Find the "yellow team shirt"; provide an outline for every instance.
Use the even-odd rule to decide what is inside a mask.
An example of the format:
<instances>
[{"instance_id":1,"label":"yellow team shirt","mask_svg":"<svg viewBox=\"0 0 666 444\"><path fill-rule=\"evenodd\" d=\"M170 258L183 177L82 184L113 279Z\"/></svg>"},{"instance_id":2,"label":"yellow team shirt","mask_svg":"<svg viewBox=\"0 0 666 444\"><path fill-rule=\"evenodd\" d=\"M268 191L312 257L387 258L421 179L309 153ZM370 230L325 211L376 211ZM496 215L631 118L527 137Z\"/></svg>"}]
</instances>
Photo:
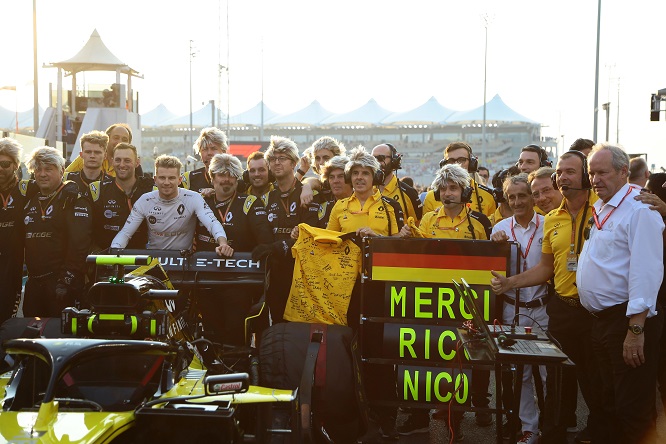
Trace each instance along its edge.
<instances>
[{"instance_id":1,"label":"yellow team shirt","mask_svg":"<svg viewBox=\"0 0 666 444\"><path fill-rule=\"evenodd\" d=\"M472 187L473 191L471 199L471 206L472 210L479 212L489 217L493 215L497 208L494 198L490 192L476 184L473 178L470 182L470 186ZM423 214L437 209L442 204L435 199L434 192L435 191L431 190L427 192L423 205ZM478 204L480 200L481 204L481 209Z\"/></svg>"},{"instance_id":2,"label":"yellow team shirt","mask_svg":"<svg viewBox=\"0 0 666 444\"><path fill-rule=\"evenodd\" d=\"M344 325L348 325L347 314L353 288L360 270L361 262L361 250L353 241L340 239L340 233L310 226L306 224L299 224L299 237L292 249L292 254L295 259L292 283L283 318L288 321Z\"/></svg>"},{"instance_id":3,"label":"yellow team shirt","mask_svg":"<svg viewBox=\"0 0 666 444\"><path fill-rule=\"evenodd\" d=\"M574 221L566 208L566 197L562 202L560 206L548 213L545 219L542 249L542 253L554 255L554 280L555 290L560 296L578 298L578 293L576 286L576 272L567 270L567 257L570 253L572 241L572 230L573 234L574 252L578 258L585 240L582 234L592 214L591 207L599 197L594 193L588 191L588 204L580 209ZM581 231L581 224L585 225Z\"/></svg>"},{"instance_id":4,"label":"yellow team shirt","mask_svg":"<svg viewBox=\"0 0 666 444\"><path fill-rule=\"evenodd\" d=\"M381 236L388 236L389 232L389 222L391 227L391 234L398 234L398 228L395 213L393 207L385 203L382 199L381 193L376 189L374 194L367 199L362 208L360 202L354 193L349 198L345 198L337 201L331 211L327 227L328 230L346 233L354 232L360 228L364 227L368 227ZM388 216L391 220L386 220Z\"/></svg>"},{"instance_id":5,"label":"yellow team shirt","mask_svg":"<svg viewBox=\"0 0 666 444\"><path fill-rule=\"evenodd\" d=\"M497 224L499 222L504 219L504 217L501 212L499 205L498 207L495 211L489 218L490 221L493 226Z\"/></svg>"},{"instance_id":6,"label":"yellow team shirt","mask_svg":"<svg viewBox=\"0 0 666 444\"><path fill-rule=\"evenodd\" d=\"M426 238L466 239L487 240L487 235L484 226L476 219L469 214L471 211L464 205L459 214L452 220L446 215L443 205L435 211L425 213L418 228ZM471 223L471 231L470 230L470 221ZM473 230L474 236L472 235Z\"/></svg>"},{"instance_id":7,"label":"yellow team shirt","mask_svg":"<svg viewBox=\"0 0 666 444\"><path fill-rule=\"evenodd\" d=\"M274 184L270 182L268 189L268 191L264 194L260 196L257 196L254 191L252 187L253 186L250 186L246 189L245 194L249 195L253 195L257 197L260 197L263 202L265 207L268 203L268 196L270 192L274 190Z\"/></svg>"},{"instance_id":8,"label":"yellow team shirt","mask_svg":"<svg viewBox=\"0 0 666 444\"><path fill-rule=\"evenodd\" d=\"M411 200L404 191L402 193L398 186L398 182L397 178L394 174L392 178L389 182L384 188L382 195L386 197L394 200L398 202L403 212L404 218L410 217L414 217L414 219L418 221L416 217L416 212Z\"/></svg>"},{"instance_id":9,"label":"yellow team shirt","mask_svg":"<svg viewBox=\"0 0 666 444\"><path fill-rule=\"evenodd\" d=\"M84 165L83 160L80 156L73 161L71 163L65 170L66 173L74 172L82 170ZM102 165L102 170L108 175L115 177L115 171L113 165L109 163L107 159L105 158Z\"/></svg>"}]
</instances>

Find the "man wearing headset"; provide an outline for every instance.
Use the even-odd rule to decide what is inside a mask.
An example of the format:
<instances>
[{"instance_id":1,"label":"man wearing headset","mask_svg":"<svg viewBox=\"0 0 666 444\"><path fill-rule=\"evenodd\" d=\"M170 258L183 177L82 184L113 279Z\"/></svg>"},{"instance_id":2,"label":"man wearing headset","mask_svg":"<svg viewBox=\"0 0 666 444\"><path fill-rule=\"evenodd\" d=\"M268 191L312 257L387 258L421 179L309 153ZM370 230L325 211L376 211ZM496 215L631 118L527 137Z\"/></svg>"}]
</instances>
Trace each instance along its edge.
<instances>
[{"instance_id":1,"label":"man wearing headset","mask_svg":"<svg viewBox=\"0 0 666 444\"><path fill-rule=\"evenodd\" d=\"M394 172L401 168L401 155L398 154L396 149L391 143L384 143L374 147L371 153L379 163L384 174L384 181L379 186L382 195L391 199L399 203L406 221L411 215L418 224L423 214L421 201L418 197L418 194L414 188L399 180Z\"/></svg>"},{"instance_id":2,"label":"man wearing headset","mask_svg":"<svg viewBox=\"0 0 666 444\"><path fill-rule=\"evenodd\" d=\"M552 162L549 161L547 152L541 147L537 145L531 144L522 148L519 159L516 165L520 170L520 172L528 174L536 170L541 167L552 167Z\"/></svg>"},{"instance_id":3,"label":"man wearing headset","mask_svg":"<svg viewBox=\"0 0 666 444\"><path fill-rule=\"evenodd\" d=\"M486 240L490 237L491 227L489 219L484 215L469 208L467 204L474 191L470 186L471 180L468 172L459 164L446 164L438 171L430 188L436 191L435 200L442 205L437 210L425 213L418 229L424 237L431 238ZM488 389L490 377L490 372L485 370L473 371L471 392L473 406L483 408L489 406ZM429 428L428 410L412 409L405 423L398 428L398 432L403 435L408 435L427 432ZM462 415L458 412L451 415L453 434L457 440L462 440L464 435L460 429ZM476 417L477 424L484 426L492 423L491 413L477 412ZM409 237L415 235L406 224L401 231L401 237ZM443 409L436 414L441 417L448 421L447 409Z\"/></svg>"},{"instance_id":4,"label":"man wearing headset","mask_svg":"<svg viewBox=\"0 0 666 444\"><path fill-rule=\"evenodd\" d=\"M447 164L457 164L468 171L469 175L473 175L478 170L478 158L473 156L472 149L466 142L453 142L446 147L444 151L444 158L440 163L440 168ZM493 197L491 189L479 184L471 176L470 180L470 186L472 189L471 204L471 208L489 217L495 212L497 206ZM426 195L423 207L423 214L434 210L440 206L436 200L434 191L430 190Z\"/></svg>"},{"instance_id":5,"label":"man wearing headset","mask_svg":"<svg viewBox=\"0 0 666 444\"><path fill-rule=\"evenodd\" d=\"M575 150L571 150L560 156L553 179L556 187L561 190L564 197L560 206L548 214L545 220L541 259L538 264L524 272L507 278L493 271L492 288L496 294L503 294L510 290L542 284L554 276L555 294L546 308L549 319L549 331L561 345L563 350L576 365L574 371L565 368L563 372L559 423L553 424L548 413L544 425L544 440L551 442L566 442L565 427L575 425L575 415L577 398L576 377L590 412L587 425L593 429L598 423L600 405L592 387L595 382L595 372L592 366L591 334L592 315L581 305L575 282L579 256L585 241L583 234L592 213L592 205L598 198L591 190L587 169L587 160L584 154ZM584 443L591 430L581 430L576 440ZM548 394L546 401L548 407L553 398Z\"/></svg>"}]
</instances>

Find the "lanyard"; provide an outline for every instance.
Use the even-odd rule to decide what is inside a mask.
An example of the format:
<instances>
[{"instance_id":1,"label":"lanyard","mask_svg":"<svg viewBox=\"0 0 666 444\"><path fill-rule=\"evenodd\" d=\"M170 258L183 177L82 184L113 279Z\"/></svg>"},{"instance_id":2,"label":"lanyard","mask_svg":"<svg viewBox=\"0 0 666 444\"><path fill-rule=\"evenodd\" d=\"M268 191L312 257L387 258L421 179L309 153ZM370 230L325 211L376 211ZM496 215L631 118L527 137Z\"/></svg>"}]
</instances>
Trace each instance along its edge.
<instances>
[{"instance_id":1,"label":"lanyard","mask_svg":"<svg viewBox=\"0 0 666 444\"><path fill-rule=\"evenodd\" d=\"M594 222L598 230L601 231L604 225L608 219L613 213L623 202L627 196L631 193L632 189L631 187L630 187L625 195L621 200L618 205L611 210L604 218L600 223L595 209L596 208L592 207L592 211L594 220Z\"/></svg>"},{"instance_id":2,"label":"lanyard","mask_svg":"<svg viewBox=\"0 0 666 444\"><path fill-rule=\"evenodd\" d=\"M227 216L231 208L231 206L236 196L235 190L231 198L227 200L228 204L224 214L224 216L218 207L218 204L216 198L215 199L216 204L216 208L221 218L222 218L221 223L224 225L229 225L225 222L227 221Z\"/></svg>"},{"instance_id":3,"label":"lanyard","mask_svg":"<svg viewBox=\"0 0 666 444\"><path fill-rule=\"evenodd\" d=\"M582 248L583 230L588 209L589 205L589 199L585 202L583 214L579 228L578 241L578 246L579 247L575 248L575 238L576 220L577 216L572 215L567 206L566 208L571 217L571 232L570 251L570 255L579 254Z\"/></svg>"},{"instance_id":4,"label":"lanyard","mask_svg":"<svg viewBox=\"0 0 666 444\"><path fill-rule=\"evenodd\" d=\"M280 190L280 202L284 210L286 216L288 219L291 215L291 213L284 200L285 198L287 199L287 203L289 203L289 198L291 194L295 189L297 180L294 177L294 181L291 187L287 192L283 193Z\"/></svg>"},{"instance_id":5,"label":"lanyard","mask_svg":"<svg viewBox=\"0 0 666 444\"><path fill-rule=\"evenodd\" d=\"M538 230L539 226L539 219L537 216L536 221L536 227L530 238L524 253L520 252L523 259L523 271L527 271L527 265L526 260L528 255L534 238ZM511 232L514 240L518 241L517 240L514 230L514 224L515 216L511 220Z\"/></svg>"},{"instance_id":6,"label":"lanyard","mask_svg":"<svg viewBox=\"0 0 666 444\"><path fill-rule=\"evenodd\" d=\"M436 222L433 228L435 229L442 230L452 230L459 231L458 226L462 225L468 219L469 215L468 212L465 217L458 223L455 225L451 227L440 227L439 224L439 219L440 219L448 216L444 216L437 218Z\"/></svg>"},{"instance_id":7,"label":"lanyard","mask_svg":"<svg viewBox=\"0 0 666 444\"><path fill-rule=\"evenodd\" d=\"M61 183L60 187L56 190L48 201L46 205L47 211L51 203L62 189L63 188L65 184ZM41 201L38 200L38 201L40 208L42 221L46 219L46 216L44 208L42 205Z\"/></svg>"},{"instance_id":8,"label":"lanyard","mask_svg":"<svg viewBox=\"0 0 666 444\"><path fill-rule=\"evenodd\" d=\"M134 187L129 195L119 186L117 182L113 181L117 187L123 194L126 198L129 210L131 211L133 206L131 200L132 197L137 188L135 183L135 187Z\"/></svg>"},{"instance_id":9,"label":"lanyard","mask_svg":"<svg viewBox=\"0 0 666 444\"><path fill-rule=\"evenodd\" d=\"M15 186L18 181L18 179L14 180L13 184L6 188L8 192L6 199L4 194L0 193L1 198L2 196L3 209L7 209L8 206L10 201L11 197L12 188Z\"/></svg>"}]
</instances>

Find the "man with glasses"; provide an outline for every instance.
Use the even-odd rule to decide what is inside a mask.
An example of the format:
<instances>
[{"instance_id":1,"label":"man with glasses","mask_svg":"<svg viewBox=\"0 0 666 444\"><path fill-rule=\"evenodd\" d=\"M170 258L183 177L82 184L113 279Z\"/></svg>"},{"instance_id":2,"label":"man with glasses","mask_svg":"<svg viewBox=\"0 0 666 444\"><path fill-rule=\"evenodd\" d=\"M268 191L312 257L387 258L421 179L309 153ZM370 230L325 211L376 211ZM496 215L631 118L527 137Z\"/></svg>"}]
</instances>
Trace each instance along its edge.
<instances>
[{"instance_id":1,"label":"man with glasses","mask_svg":"<svg viewBox=\"0 0 666 444\"><path fill-rule=\"evenodd\" d=\"M291 230L300 223L305 223L313 227L317 226L319 205L313 202L308 204L304 207L300 205L302 186L295 176L294 170L299 160L299 155L296 143L287 138L272 135L269 147L265 153L265 158L268 162L270 170L276 178L277 187L268 194L266 209L268 220L271 226L274 240L272 244L260 244L253 251L253 259L259 259L271 255L268 263L269 269L269 285L265 295L273 323L282 322L283 316L291 285L294 265L294 260L291 254L291 247L295 242L291 237Z\"/></svg>"},{"instance_id":2,"label":"man with glasses","mask_svg":"<svg viewBox=\"0 0 666 444\"><path fill-rule=\"evenodd\" d=\"M2 199L2 211L0 211L0 324L16 314L21 293L23 266L23 246L24 236L23 209L27 199L28 180L19 181L17 173L19 168L22 151L22 147L14 138L0 138L0 195Z\"/></svg>"},{"instance_id":3,"label":"man with glasses","mask_svg":"<svg viewBox=\"0 0 666 444\"><path fill-rule=\"evenodd\" d=\"M403 182L398 180L394 172L401 168L401 155L398 154L396 149L391 143L384 143L374 147L371 153L379 163L384 174L384 179L383 184L379 186L382 196L390 198L397 202L400 206L406 222L408 217L413 217L417 224L420 220L423 214L422 205L417 192L414 188Z\"/></svg>"},{"instance_id":4,"label":"man with glasses","mask_svg":"<svg viewBox=\"0 0 666 444\"><path fill-rule=\"evenodd\" d=\"M537 170L530 173L528 179L532 192L532 196L535 204L544 215L555 209L560 207L563 197L561 192L553 186L552 175L555 174L555 169L548 167L542 167Z\"/></svg>"},{"instance_id":5,"label":"man with glasses","mask_svg":"<svg viewBox=\"0 0 666 444\"><path fill-rule=\"evenodd\" d=\"M464 142L453 142L446 147L444 151L444 160L440 165L457 163L469 172L472 177L470 184L473 190L471 200L471 209L486 215L488 217L492 216L495 211L497 206L492 194L492 190L485 186L478 184L474 179L474 174L478 168L478 158L474 157L471 146ZM431 189L427 194L423 206L423 212L425 213L436 210L440 205L435 198L434 192Z\"/></svg>"}]
</instances>

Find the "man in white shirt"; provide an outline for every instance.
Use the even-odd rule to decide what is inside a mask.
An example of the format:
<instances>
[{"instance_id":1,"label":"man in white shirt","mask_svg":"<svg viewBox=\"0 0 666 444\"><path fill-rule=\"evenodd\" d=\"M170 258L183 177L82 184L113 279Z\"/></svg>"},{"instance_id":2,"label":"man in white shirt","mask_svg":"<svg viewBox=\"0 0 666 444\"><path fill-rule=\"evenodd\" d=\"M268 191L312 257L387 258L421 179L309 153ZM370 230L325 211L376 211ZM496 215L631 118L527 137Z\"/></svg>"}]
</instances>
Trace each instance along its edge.
<instances>
[{"instance_id":1,"label":"man in white shirt","mask_svg":"<svg viewBox=\"0 0 666 444\"><path fill-rule=\"evenodd\" d=\"M520 247L517 255L512 254L511 269L514 274L519 266L520 273L539 264L541 257L541 247L543 236L544 217L536 213L527 174L522 173L507 178L503 185L503 192L513 213L512 217L500 221L493 228L491 240L498 242L514 241L519 243ZM504 301L503 323L511 325L532 326L536 323L544 329L549 325L546 310L548 295L546 283L516 290L511 288L501 295ZM517 443L536 443L539 435L539 416L534 399L534 389L532 383L532 366L524 366L520 406L520 417L522 425L522 436ZM545 387L545 366L541 366L539 374Z\"/></svg>"},{"instance_id":2,"label":"man in white shirt","mask_svg":"<svg viewBox=\"0 0 666 444\"><path fill-rule=\"evenodd\" d=\"M200 194L196 192L178 187L181 181L180 171L182 164L178 159L172 156L162 155L155 160L155 182L158 190L146 193L136 202L123 228L112 241L111 248L125 248L133 235L145 218L148 228L148 249L161 249L188 250L192 248L197 219L206 227L218 244L215 251L221 256L233 256L233 250L228 244L224 229Z\"/></svg>"},{"instance_id":3,"label":"man in white shirt","mask_svg":"<svg viewBox=\"0 0 666 444\"><path fill-rule=\"evenodd\" d=\"M593 357L601 375L604 436L593 437L593 442L627 444L645 442L649 434L655 432L656 378L663 314L657 311L657 294L664 274L662 235L664 224L658 212L650 210L649 206L633 199L639 192L626 184L630 158L619 146L596 144L589 158L589 175L594 190L599 197L593 208L593 216L579 262L576 279L581 304L593 315L592 332Z\"/></svg>"}]
</instances>

